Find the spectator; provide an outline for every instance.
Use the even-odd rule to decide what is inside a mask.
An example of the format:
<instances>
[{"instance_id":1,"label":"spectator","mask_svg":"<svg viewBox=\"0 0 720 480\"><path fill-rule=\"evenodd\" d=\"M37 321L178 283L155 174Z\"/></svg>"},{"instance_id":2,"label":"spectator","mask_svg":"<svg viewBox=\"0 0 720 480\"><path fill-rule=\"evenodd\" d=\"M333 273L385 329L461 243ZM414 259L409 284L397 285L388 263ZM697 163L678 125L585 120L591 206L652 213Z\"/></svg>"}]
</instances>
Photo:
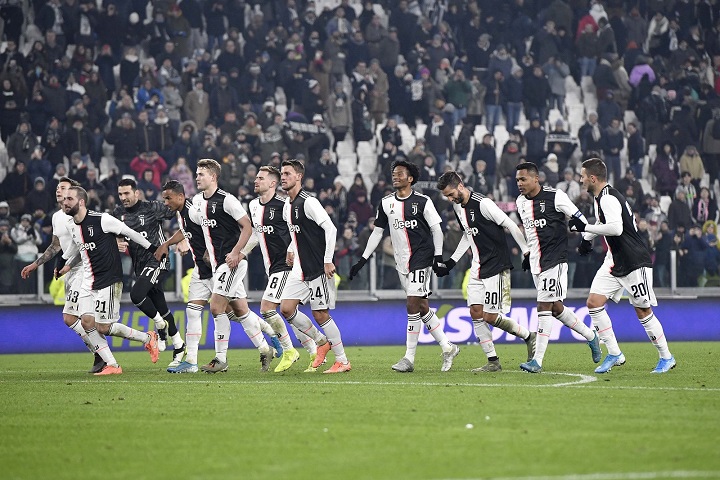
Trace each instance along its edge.
<instances>
[{"instance_id":1,"label":"spectator","mask_svg":"<svg viewBox=\"0 0 720 480\"><path fill-rule=\"evenodd\" d=\"M563 180L557 183L556 188L566 193L572 202L576 201L580 194L580 185L574 179L574 172L572 168L565 168L563 174Z\"/></svg>"},{"instance_id":2,"label":"spectator","mask_svg":"<svg viewBox=\"0 0 720 480\"><path fill-rule=\"evenodd\" d=\"M8 156L16 161L20 161L26 164L29 163L30 159L35 147L38 143L36 138L31 129L30 122L26 120L22 120L17 126L17 130L11 134L7 140L7 146Z\"/></svg>"},{"instance_id":3,"label":"spectator","mask_svg":"<svg viewBox=\"0 0 720 480\"><path fill-rule=\"evenodd\" d=\"M621 165L620 156L621 152L624 147L624 142L625 134L621 128L619 118L613 118L603 134L604 139L603 152L604 156L604 160L608 168L608 180L611 184L617 182L621 177Z\"/></svg>"},{"instance_id":4,"label":"spectator","mask_svg":"<svg viewBox=\"0 0 720 480\"><path fill-rule=\"evenodd\" d=\"M114 124L106 138L106 140L109 144L114 146L114 162L122 175L130 173L129 165L132 160L137 154L137 141L136 126L131 117L131 113L122 113L122 118Z\"/></svg>"},{"instance_id":5,"label":"spectator","mask_svg":"<svg viewBox=\"0 0 720 480\"><path fill-rule=\"evenodd\" d=\"M355 97L352 103L351 108L353 131L353 135L356 146L360 142L367 142L372 140L374 136L372 129L372 121L366 102L367 91L361 89L356 92Z\"/></svg>"},{"instance_id":6,"label":"spectator","mask_svg":"<svg viewBox=\"0 0 720 480\"><path fill-rule=\"evenodd\" d=\"M581 150L584 156L590 151L597 152L601 152L604 144L603 131L599 125L597 112L591 110L587 115L587 122L578 130L578 137L580 142Z\"/></svg>"},{"instance_id":7,"label":"spectator","mask_svg":"<svg viewBox=\"0 0 720 480\"><path fill-rule=\"evenodd\" d=\"M46 183L44 177L37 177L34 182L34 189L26 195L26 200L25 211L30 214L35 215L38 210L42 211L44 213L48 213L53 210L54 205L56 204L55 200L45 188Z\"/></svg>"},{"instance_id":8,"label":"spectator","mask_svg":"<svg viewBox=\"0 0 720 480\"><path fill-rule=\"evenodd\" d=\"M680 170L689 173L692 183L696 190L700 188L700 184L705 174L705 170L703 160L700 156L695 145L691 144L685 147L684 154L680 157Z\"/></svg>"},{"instance_id":9,"label":"spectator","mask_svg":"<svg viewBox=\"0 0 720 480\"><path fill-rule=\"evenodd\" d=\"M527 146L527 160L534 163L539 167L542 165L546 153L545 149L547 136L542 124L541 116L537 113L534 113L530 122L530 128L525 133L525 138Z\"/></svg>"},{"instance_id":10,"label":"spectator","mask_svg":"<svg viewBox=\"0 0 720 480\"><path fill-rule=\"evenodd\" d=\"M673 144L669 142L664 142L658 152L657 157L651 168L655 177L655 190L664 195L673 196L678 183L679 172L678 167L678 163L675 157L675 148Z\"/></svg>"},{"instance_id":11,"label":"spectator","mask_svg":"<svg viewBox=\"0 0 720 480\"><path fill-rule=\"evenodd\" d=\"M698 287L700 277L703 273L705 260L705 251L708 247L701 237L702 233L700 226L692 226L682 242L678 250L679 261L678 286L683 287Z\"/></svg>"},{"instance_id":12,"label":"spectator","mask_svg":"<svg viewBox=\"0 0 720 480\"><path fill-rule=\"evenodd\" d=\"M160 187L160 179L167 169L167 164L163 158L154 151L149 152L142 152L131 161L130 168L138 178L143 177L146 170L151 170L153 174L152 179L153 184L159 191Z\"/></svg>"},{"instance_id":13,"label":"spectator","mask_svg":"<svg viewBox=\"0 0 720 480\"><path fill-rule=\"evenodd\" d=\"M487 115L486 125L489 132L494 133L495 126L500 123L502 109L506 102L507 91L504 81L504 77L501 70L495 70L487 86L485 98L485 107Z\"/></svg>"},{"instance_id":14,"label":"spectator","mask_svg":"<svg viewBox=\"0 0 720 480\"><path fill-rule=\"evenodd\" d=\"M354 213L357 220L357 229L361 229L365 227L369 219L373 217L374 212L372 207L368 201L368 197L366 192L361 191L356 194L355 200L348 204L348 213L350 214Z\"/></svg>"},{"instance_id":15,"label":"spectator","mask_svg":"<svg viewBox=\"0 0 720 480\"><path fill-rule=\"evenodd\" d=\"M429 152L433 154L437 162L437 170L442 171L444 165L448 158L449 153L453 151L453 136L452 128L445 123L440 112L434 113L431 123L426 129L424 138Z\"/></svg>"},{"instance_id":16,"label":"spectator","mask_svg":"<svg viewBox=\"0 0 720 480\"><path fill-rule=\"evenodd\" d=\"M710 191L707 187L701 187L699 196L696 198L692 208L692 215L694 220L699 224L703 224L708 221L713 221L717 222L719 218L717 204L714 198L712 198Z\"/></svg>"},{"instance_id":17,"label":"spectator","mask_svg":"<svg viewBox=\"0 0 720 480\"><path fill-rule=\"evenodd\" d=\"M644 200L644 193L643 188L639 181L636 178L634 169L631 167L626 170L625 176L621 178L616 182L614 184L615 188L628 199L633 207L633 211L639 211L642 207L642 203ZM628 192L632 192L632 196L628 197Z\"/></svg>"},{"instance_id":18,"label":"spectator","mask_svg":"<svg viewBox=\"0 0 720 480\"><path fill-rule=\"evenodd\" d=\"M0 198L4 199L9 204L9 213L12 215L19 215L25 212L25 198L27 194L32 188L32 182L27 173L25 164L22 161L16 162L14 170L7 175L0 186Z\"/></svg>"},{"instance_id":19,"label":"spectator","mask_svg":"<svg viewBox=\"0 0 720 480\"><path fill-rule=\"evenodd\" d=\"M627 131L628 137L627 142L628 160L630 167L633 171L636 179L642 178L642 173L646 152L645 140L643 138L635 123L632 122L627 125Z\"/></svg>"},{"instance_id":20,"label":"spectator","mask_svg":"<svg viewBox=\"0 0 720 480\"><path fill-rule=\"evenodd\" d=\"M557 108L563 117L567 118L565 107L566 86L565 88L566 78L571 73L569 68L560 57L550 57L542 69L547 78L551 94L549 104L549 109Z\"/></svg>"},{"instance_id":21,"label":"spectator","mask_svg":"<svg viewBox=\"0 0 720 480\"><path fill-rule=\"evenodd\" d=\"M532 118L537 115L539 119L543 122L547 119L548 110L548 106L551 96L551 92L550 85L544 73L541 65L533 65L532 74L523 80L523 93L524 97L523 101L527 117Z\"/></svg>"},{"instance_id":22,"label":"spectator","mask_svg":"<svg viewBox=\"0 0 720 480\"><path fill-rule=\"evenodd\" d=\"M47 181L51 178L53 171L53 167L49 160L44 155L44 148L40 145L36 145L33 150L29 161L26 165L29 178L35 178L40 177Z\"/></svg>"},{"instance_id":23,"label":"spectator","mask_svg":"<svg viewBox=\"0 0 720 480\"><path fill-rule=\"evenodd\" d=\"M18 284L16 274L15 259L18 249L10 234L10 222L5 219L0 219L0 294L6 294L15 293L15 285Z\"/></svg>"},{"instance_id":24,"label":"spectator","mask_svg":"<svg viewBox=\"0 0 720 480\"><path fill-rule=\"evenodd\" d=\"M21 221L12 228L10 235L14 244L17 245L17 252L15 256L16 274L16 278L20 277L18 267L23 266L37 259L38 247L42 242L40 231L32 224L32 217L29 213L21 216ZM31 282L22 282L18 293L27 294L36 292L36 286Z\"/></svg>"},{"instance_id":25,"label":"spectator","mask_svg":"<svg viewBox=\"0 0 720 480\"><path fill-rule=\"evenodd\" d=\"M148 201L153 201L158 199L159 194L160 190L155 183L160 183L155 181L154 174L153 170L148 168L143 172L141 176L138 176L139 180L137 184L138 188L137 187L138 191L142 192L143 198Z\"/></svg>"},{"instance_id":26,"label":"spectator","mask_svg":"<svg viewBox=\"0 0 720 480\"><path fill-rule=\"evenodd\" d=\"M556 155L551 153L547 155L547 159L540 169L545 175L547 185L555 188L559 181L559 171L558 160Z\"/></svg>"},{"instance_id":27,"label":"spectator","mask_svg":"<svg viewBox=\"0 0 720 480\"><path fill-rule=\"evenodd\" d=\"M689 209L692 209L696 199L697 195L697 191L695 187L691 182L691 174L684 170L681 174L681 180L675 191L675 196L682 195L683 198Z\"/></svg>"},{"instance_id":28,"label":"spectator","mask_svg":"<svg viewBox=\"0 0 720 480\"><path fill-rule=\"evenodd\" d=\"M684 192L678 191L674 199L668 209L668 222L671 229L675 230L679 227L682 227L687 230L694 224L691 214L690 209L687 204Z\"/></svg>"},{"instance_id":29,"label":"spectator","mask_svg":"<svg viewBox=\"0 0 720 480\"><path fill-rule=\"evenodd\" d=\"M466 80L463 70L456 70L452 78L448 81L443 90L443 94L454 108L452 117L453 121L453 125L459 125L463 119L467 116L467 109L472 91L472 84Z\"/></svg>"}]
</instances>

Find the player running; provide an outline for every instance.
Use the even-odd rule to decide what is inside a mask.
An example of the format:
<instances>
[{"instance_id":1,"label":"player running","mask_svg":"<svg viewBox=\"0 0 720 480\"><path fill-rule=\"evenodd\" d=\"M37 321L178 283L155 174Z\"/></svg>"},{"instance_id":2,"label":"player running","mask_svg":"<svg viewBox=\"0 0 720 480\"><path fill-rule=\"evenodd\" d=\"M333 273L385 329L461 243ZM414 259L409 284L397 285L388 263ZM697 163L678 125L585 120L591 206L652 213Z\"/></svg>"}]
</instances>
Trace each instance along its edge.
<instances>
[{"instance_id":1,"label":"player running","mask_svg":"<svg viewBox=\"0 0 720 480\"><path fill-rule=\"evenodd\" d=\"M78 299L83 278L82 273L82 265L78 263L65 274L65 302L62 313L65 324L81 338L90 352L94 354L94 365L88 373L98 373L106 366L102 358L94 349L94 345L99 345L99 349L109 349L107 342L94 328L87 331L83 328L78 311ZM41 265L49 261L61 251L66 252L71 248L72 242L71 234L67 228L67 224L70 218L62 209L66 193L69 188L80 186L79 182L67 177L61 177L56 188L56 198L59 208L52 216L52 224L53 234L51 243L39 258L22 269L21 276L24 280ZM55 275L57 279L58 273L64 266L64 260L61 255L56 262Z\"/></svg>"},{"instance_id":2,"label":"player running","mask_svg":"<svg viewBox=\"0 0 720 480\"><path fill-rule=\"evenodd\" d=\"M472 370L474 372L494 372L502 370L501 364L493 343L489 324L499 328L526 341L529 362L533 357L536 335L510 318L502 314L510 313L511 297L510 271L513 267L504 229L508 230L524 255L529 255L529 250L522 232L514 222L490 199L467 189L459 175L453 171L445 172L438 180L437 187L448 200L452 201L454 213L463 230L464 234L451 258L443 261L446 267L438 272L438 276L446 276L470 247L472 254L472 263L470 271L470 279L467 287L469 307L475 333L488 360L486 365Z\"/></svg>"},{"instance_id":3,"label":"player running","mask_svg":"<svg viewBox=\"0 0 720 480\"><path fill-rule=\"evenodd\" d=\"M70 217L65 227L69 230L73 242L63 256L67 260L78 256L82 262L83 270L83 277L78 300L78 312L84 327L88 332L97 327L98 334L116 336L144 343L153 363L157 362L159 354L156 331L141 332L118 322L119 318L123 274L116 236L123 235L151 253L158 248L140 234L107 213L100 213L88 211L86 206L88 198L87 193L83 188L73 186L68 189L63 203L64 211ZM104 348L99 344L94 344L94 348L106 364L102 370L94 375L122 374L122 369L118 364L109 348ZM75 265L70 261L62 268L61 273L68 271Z\"/></svg>"},{"instance_id":4,"label":"player running","mask_svg":"<svg viewBox=\"0 0 720 480\"><path fill-rule=\"evenodd\" d=\"M190 219L201 226L209 258L213 271L213 289L210 301L211 312L215 321L215 357L207 364L202 366L201 370L208 373L224 372L228 370L227 353L231 328L226 309L230 305L247 335L260 352L261 369L266 372L273 357L273 352L263 335L260 318L249 309L243 280L247 271L247 261L243 258L241 253L252 233L252 226L249 218L238 198L218 188L218 180L221 170L220 164L213 159L203 159L198 162L196 180L199 192L193 199L193 205L190 211Z\"/></svg>"},{"instance_id":5,"label":"player running","mask_svg":"<svg viewBox=\"0 0 720 480\"><path fill-rule=\"evenodd\" d=\"M430 198L413 190L412 186L419 180L419 170L417 166L404 160L397 160L392 165L392 185L396 192L383 198L376 212L375 226L359 261L351 267L349 279L354 278L363 267L382 239L384 229L389 228L398 274L407 298L408 321L406 343L406 352L403 358L393 365L392 369L399 372L413 372L415 355L422 323L442 348L442 372L450 371L454 358L459 354L460 348L448 340L434 311L430 310L427 298L430 294L430 279L431 269L448 269L442 262L443 234L440 226L441 219Z\"/></svg>"},{"instance_id":6,"label":"player running","mask_svg":"<svg viewBox=\"0 0 720 480\"><path fill-rule=\"evenodd\" d=\"M167 335L171 338L173 346L173 362L179 362L185 351L185 346L175 324L174 317L168 307L162 286L169 273L168 268L169 261L167 257L159 261L149 252L135 243L130 243L128 247L132 261L136 280L131 289L130 294L131 302L150 319L154 321L159 337L159 351L165 351ZM160 202L152 202L140 199L135 179L125 178L118 183L118 198L122 204L117 206L113 213L114 217L119 219L132 229L138 232L152 244L158 245L164 242L163 221L175 215Z\"/></svg>"},{"instance_id":7,"label":"player running","mask_svg":"<svg viewBox=\"0 0 720 480\"><path fill-rule=\"evenodd\" d=\"M600 365L595 369L595 373L606 373L617 365L623 365L626 360L618 345L612 326L611 320L605 309L608 298L619 303L624 290L630 292L629 300L653 345L657 348L660 358L652 373L665 373L676 367L676 360L669 350L662 326L650 307L657 305L653 287L652 259L649 251L639 235L634 216L623 195L607 183L607 167L599 158L592 158L582 163L581 184L594 197L597 220L596 225L588 225L574 218L569 221L571 229L581 232L583 238L578 250L582 256L592 251L592 240L599 235L604 236L608 249L604 262L593 279L587 304L591 318L600 338L607 346L608 354Z\"/></svg>"},{"instance_id":8,"label":"player running","mask_svg":"<svg viewBox=\"0 0 720 480\"><path fill-rule=\"evenodd\" d=\"M541 186L539 182L537 165L526 161L517 166L516 179L520 194L517 200L517 210L524 226L530 254L525 256L523 263L523 270L531 270L538 294L537 298L538 324L535 354L531 360L520 365L521 370L533 373L542 372L542 364L552 329L554 317L585 338L591 350L593 363L600 362L602 353L597 334L583 323L568 309L563 304L567 289L567 228L566 217L575 217L586 224L586 219L563 191Z\"/></svg>"},{"instance_id":9,"label":"player running","mask_svg":"<svg viewBox=\"0 0 720 480\"><path fill-rule=\"evenodd\" d=\"M303 164L295 159L282 162L281 177L281 186L288 194L282 213L290 231L292 242L292 250L295 254L292 270L283 289L280 308L282 314L288 322L313 339L317 345L317 353L307 371L314 371L324 362L327 354L331 348L335 356L334 364L322 373L331 374L351 371L351 365L346 356L339 329L328 311L335 308L336 292L334 277L336 270L333 259L337 230L329 216L318 200L301 189L305 170ZM327 336L323 335L306 316L297 315L299 303L305 304L309 301L315 319Z\"/></svg>"}]
</instances>

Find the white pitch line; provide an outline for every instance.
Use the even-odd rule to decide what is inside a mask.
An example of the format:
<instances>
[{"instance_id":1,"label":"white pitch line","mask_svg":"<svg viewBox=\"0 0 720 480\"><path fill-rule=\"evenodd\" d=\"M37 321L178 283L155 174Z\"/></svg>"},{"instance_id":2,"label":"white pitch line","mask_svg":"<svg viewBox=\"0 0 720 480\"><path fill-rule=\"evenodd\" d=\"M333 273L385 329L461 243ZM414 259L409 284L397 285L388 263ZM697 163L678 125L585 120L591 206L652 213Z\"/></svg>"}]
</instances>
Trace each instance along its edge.
<instances>
[{"instance_id":1,"label":"white pitch line","mask_svg":"<svg viewBox=\"0 0 720 480\"><path fill-rule=\"evenodd\" d=\"M716 471L688 471L680 470L678 471L642 472L610 473L580 474L576 474L553 476L534 476L512 477L480 477L453 479L451 480L645 480L675 478L681 479L694 478L720 478L720 472Z\"/></svg>"}]
</instances>

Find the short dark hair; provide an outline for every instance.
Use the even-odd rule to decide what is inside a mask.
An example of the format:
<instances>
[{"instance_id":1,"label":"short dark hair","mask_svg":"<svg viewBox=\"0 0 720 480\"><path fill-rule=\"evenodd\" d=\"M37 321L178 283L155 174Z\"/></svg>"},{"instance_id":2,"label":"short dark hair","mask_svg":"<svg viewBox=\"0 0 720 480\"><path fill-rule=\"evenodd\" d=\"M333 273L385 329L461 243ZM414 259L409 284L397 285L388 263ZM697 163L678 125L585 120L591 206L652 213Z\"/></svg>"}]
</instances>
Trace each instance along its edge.
<instances>
[{"instance_id":1,"label":"short dark hair","mask_svg":"<svg viewBox=\"0 0 720 480\"><path fill-rule=\"evenodd\" d=\"M275 178L278 183L280 182L280 172L275 166L269 165L268 166L264 166L260 167L258 171L261 171L266 172L271 176Z\"/></svg>"},{"instance_id":2,"label":"short dark hair","mask_svg":"<svg viewBox=\"0 0 720 480\"><path fill-rule=\"evenodd\" d=\"M63 183L68 183L73 187L77 187L81 186L80 182L66 176L62 176L58 181L58 184Z\"/></svg>"},{"instance_id":3,"label":"short dark hair","mask_svg":"<svg viewBox=\"0 0 720 480\"><path fill-rule=\"evenodd\" d=\"M212 159L200 159L197 164L197 168L203 168L211 171L216 177L218 179L221 172L221 166L216 160Z\"/></svg>"},{"instance_id":4,"label":"short dark hair","mask_svg":"<svg viewBox=\"0 0 720 480\"><path fill-rule=\"evenodd\" d=\"M176 180L169 180L162 186L162 191L166 191L168 190L176 194L180 194L185 195L184 187L181 183Z\"/></svg>"},{"instance_id":5,"label":"short dark hair","mask_svg":"<svg viewBox=\"0 0 720 480\"><path fill-rule=\"evenodd\" d=\"M301 173L304 177L305 169L305 168L303 164L298 160L294 159L290 159L282 162L281 167L289 166L290 167L294 169L296 173Z\"/></svg>"},{"instance_id":6,"label":"short dark hair","mask_svg":"<svg viewBox=\"0 0 720 480\"><path fill-rule=\"evenodd\" d=\"M607 167L601 159L597 158L592 158L587 160L582 163L582 168L586 169L586 173L589 177L591 175L596 177L600 181L607 181Z\"/></svg>"},{"instance_id":7,"label":"short dark hair","mask_svg":"<svg viewBox=\"0 0 720 480\"><path fill-rule=\"evenodd\" d=\"M456 171L447 171L441 175L438 179L436 188L441 191L448 187L456 188L462 183L462 179Z\"/></svg>"},{"instance_id":8,"label":"short dark hair","mask_svg":"<svg viewBox=\"0 0 720 480\"><path fill-rule=\"evenodd\" d=\"M88 195L86 190L80 186L71 186L69 190L73 190L77 192L78 200L83 200L83 201L87 206L88 199Z\"/></svg>"},{"instance_id":9,"label":"short dark hair","mask_svg":"<svg viewBox=\"0 0 720 480\"><path fill-rule=\"evenodd\" d=\"M525 170L526 170L530 173L532 173L536 176L540 175L539 174L539 171L537 167L534 163L530 162L523 162L516 166L516 171Z\"/></svg>"},{"instance_id":10,"label":"short dark hair","mask_svg":"<svg viewBox=\"0 0 720 480\"><path fill-rule=\"evenodd\" d=\"M129 186L131 187L133 191L137 190L137 184L135 180L131 178L122 178L118 183L118 187Z\"/></svg>"},{"instance_id":11,"label":"short dark hair","mask_svg":"<svg viewBox=\"0 0 720 480\"><path fill-rule=\"evenodd\" d=\"M419 179L419 174L420 174L418 166L413 163L409 162L405 160L395 160L391 166L391 173L397 167L403 167L407 169L409 173L409 175L413 177L413 180L410 185L414 185Z\"/></svg>"}]
</instances>

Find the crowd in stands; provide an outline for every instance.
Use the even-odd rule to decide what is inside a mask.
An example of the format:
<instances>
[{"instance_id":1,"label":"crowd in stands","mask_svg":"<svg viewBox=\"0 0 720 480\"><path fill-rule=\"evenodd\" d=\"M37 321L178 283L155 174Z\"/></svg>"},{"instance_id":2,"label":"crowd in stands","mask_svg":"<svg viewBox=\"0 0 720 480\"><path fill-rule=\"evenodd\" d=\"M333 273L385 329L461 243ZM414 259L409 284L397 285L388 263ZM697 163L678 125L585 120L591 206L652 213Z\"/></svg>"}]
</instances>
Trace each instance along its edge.
<instances>
[{"instance_id":1,"label":"crowd in stands","mask_svg":"<svg viewBox=\"0 0 720 480\"><path fill-rule=\"evenodd\" d=\"M342 278L360 255L373 227L374 210L383 196L391 192L390 165L402 157L420 166L419 190L432 195L445 220L447 257L463 233L433 183L447 169L457 169L472 189L490 197L511 214L516 196L515 165L526 160L538 164L542 184L565 190L587 217L594 221L593 200L578 184L582 159L598 155L607 163L611 181L626 197L655 261L655 286L669 287L670 251L679 257L678 286L719 285L717 230L720 149L720 3L703 0L314 0L5 0L0 6L3 39L0 61L0 293L33 293L36 285L20 281L18 272L50 243L57 179L66 175L79 181L90 193L89 209L111 212L116 206L117 182L126 174L136 178L144 199L158 200L162 184L169 179L180 180L189 196L195 193L194 172L198 158L212 158L222 163L221 187L249 203L258 167L291 158L306 162L305 189L318 197L338 226L336 262ZM600 240L589 258L574 254L577 237L571 234L571 285L584 288L605 254ZM388 237L377 250L379 288L399 288ZM250 288L264 288L263 264L257 255L250 257ZM462 267L440 281L443 288L458 288L462 280ZM530 277L515 268L513 286L529 286ZM340 287L367 289L366 276Z\"/></svg>"}]
</instances>

